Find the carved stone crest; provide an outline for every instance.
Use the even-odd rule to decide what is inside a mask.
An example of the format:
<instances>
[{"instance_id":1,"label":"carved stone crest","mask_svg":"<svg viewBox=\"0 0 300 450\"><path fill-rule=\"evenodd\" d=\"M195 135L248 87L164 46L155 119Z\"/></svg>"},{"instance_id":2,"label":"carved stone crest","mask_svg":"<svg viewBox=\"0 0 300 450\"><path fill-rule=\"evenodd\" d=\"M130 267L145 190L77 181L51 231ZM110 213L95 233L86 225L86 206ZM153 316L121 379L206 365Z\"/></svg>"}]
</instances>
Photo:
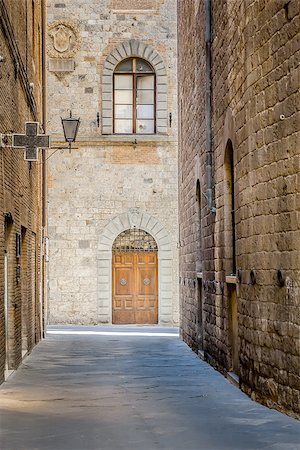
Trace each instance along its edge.
<instances>
[{"instance_id":1,"label":"carved stone crest","mask_svg":"<svg viewBox=\"0 0 300 450\"><path fill-rule=\"evenodd\" d=\"M141 213L139 209L140 208L131 208L129 211L129 217L130 223L132 227L137 227L140 225L141 217Z\"/></svg>"},{"instance_id":2,"label":"carved stone crest","mask_svg":"<svg viewBox=\"0 0 300 450\"><path fill-rule=\"evenodd\" d=\"M63 25L60 25L54 29L51 34L51 35L53 39L53 45L55 50L61 53L68 51L70 47L71 42L72 32L69 28Z\"/></svg>"},{"instance_id":3,"label":"carved stone crest","mask_svg":"<svg viewBox=\"0 0 300 450\"><path fill-rule=\"evenodd\" d=\"M73 58L78 51L80 47L80 35L79 28L75 24L68 21L56 21L49 26L48 30L48 34L47 51L49 56L53 58Z\"/></svg>"}]
</instances>

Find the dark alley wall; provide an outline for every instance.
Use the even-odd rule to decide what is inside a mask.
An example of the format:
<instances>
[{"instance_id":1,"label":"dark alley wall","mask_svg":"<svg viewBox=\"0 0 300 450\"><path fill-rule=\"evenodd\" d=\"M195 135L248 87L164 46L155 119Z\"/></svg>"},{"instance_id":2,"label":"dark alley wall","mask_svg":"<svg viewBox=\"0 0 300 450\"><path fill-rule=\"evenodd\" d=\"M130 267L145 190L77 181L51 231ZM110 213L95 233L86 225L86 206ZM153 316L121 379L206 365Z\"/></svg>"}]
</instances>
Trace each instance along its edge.
<instances>
[{"instance_id":1,"label":"dark alley wall","mask_svg":"<svg viewBox=\"0 0 300 450\"><path fill-rule=\"evenodd\" d=\"M299 414L300 330L299 303L300 291L300 239L299 214L300 204L299 93L300 21L298 1L224 0L211 2L211 49L205 40L205 4L210 2L186 0L178 1L180 142L179 167L180 211L180 266L181 326L183 339L193 348L224 373L234 372L238 376L241 388L254 399L291 414ZM207 164L209 112L209 57L211 53L212 151L213 201L209 210Z\"/></svg>"},{"instance_id":2,"label":"dark alley wall","mask_svg":"<svg viewBox=\"0 0 300 450\"><path fill-rule=\"evenodd\" d=\"M24 160L24 153L22 149L12 149L11 144L11 133L25 133L25 121L37 121L43 123L42 66L43 20L43 1L17 2L0 0L0 133L4 135L0 149L0 171L1 175L0 198L0 383L4 380L12 370L17 368L25 354L30 351L41 336L43 325L43 272L41 252L42 214L42 174L41 155L38 163L30 163Z\"/></svg>"}]
</instances>

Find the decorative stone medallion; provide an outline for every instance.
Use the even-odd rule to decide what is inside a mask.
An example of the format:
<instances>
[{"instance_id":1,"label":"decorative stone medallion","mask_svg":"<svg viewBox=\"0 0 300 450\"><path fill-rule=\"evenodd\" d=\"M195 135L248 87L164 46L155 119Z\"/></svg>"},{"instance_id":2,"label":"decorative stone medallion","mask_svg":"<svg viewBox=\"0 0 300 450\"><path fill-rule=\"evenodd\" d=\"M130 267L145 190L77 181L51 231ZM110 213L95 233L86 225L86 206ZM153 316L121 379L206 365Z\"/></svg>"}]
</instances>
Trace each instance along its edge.
<instances>
[{"instance_id":1,"label":"decorative stone medallion","mask_svg":"<svg viewBox=\"0 0 300 450\"><path fill-rule=\"evenodd\" d=\"M56 21L51 24L48 28L48 32L47 49L48 55L53 58L73 58L78 51L80 47L80 32L78 26L71 22L67 21Z\"/></svg>"},{"instance_id":2,"label":"decorative stone medallion","mask_svg":"<svg viewBox=\"0 0 300 450\"><path fill-rule=\"evenodd\" d=\"M121 278L120 280L120 284L123 286L127 285L127 280L125 278Z\"/></svg>"},{"instance_id":3,"label":"decorative stone medallion","mask_svg":"<svg viewBox=\"0 0 300 450\"><path fill-rule=\"evenodd\" d=\"M130 223L132 227L136 227L139 226L141 219L141 213L139 209L140 208L131 208L129 211L128 216L129 214Z\"/></svg>"},{"instance_id":4,"label":"decorative stone medallion","mask_svg":"<svg viewBox=\"0 0 300 450\"><path fill-rule=\"evenodd\" d=\"M143 281L144 285L148 286L149 284L150 286L151 281L147 276L146 279L145 277Z\"/></svg>"}]
</instances>

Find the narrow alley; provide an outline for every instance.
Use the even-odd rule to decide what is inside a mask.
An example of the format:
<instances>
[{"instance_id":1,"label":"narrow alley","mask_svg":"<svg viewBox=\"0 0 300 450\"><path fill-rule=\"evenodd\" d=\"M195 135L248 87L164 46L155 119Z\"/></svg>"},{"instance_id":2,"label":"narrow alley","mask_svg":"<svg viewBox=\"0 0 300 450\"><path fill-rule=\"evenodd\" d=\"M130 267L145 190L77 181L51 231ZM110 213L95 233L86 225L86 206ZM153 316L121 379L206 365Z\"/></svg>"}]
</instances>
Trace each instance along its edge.
<instances>
[{"instance_id":1,"label":"narrow alley","mask_svg":"<svg viewBox=\"0 0 300 450\"><path fill-rule=\"evenodd\" d=\"M48 337L38 345L20 367L0 388L1 422L0 450L212 450L299 450L300 427L299 422L290 417L253 402L210 366L199 359L179 337L177 328L132 326L90 327L53 326L48 328Z\"/></svg>"},{"instance_id":2,"label":"narrow alley","mask_svg":"<svg viewBox=\"0 0 300 450\"><path fill-rule=\"evenodd\" d=\"M300 450L300 53L300 0L61 0L0 0L0 446L0 450Z\"/></svg>"}]
</instances>

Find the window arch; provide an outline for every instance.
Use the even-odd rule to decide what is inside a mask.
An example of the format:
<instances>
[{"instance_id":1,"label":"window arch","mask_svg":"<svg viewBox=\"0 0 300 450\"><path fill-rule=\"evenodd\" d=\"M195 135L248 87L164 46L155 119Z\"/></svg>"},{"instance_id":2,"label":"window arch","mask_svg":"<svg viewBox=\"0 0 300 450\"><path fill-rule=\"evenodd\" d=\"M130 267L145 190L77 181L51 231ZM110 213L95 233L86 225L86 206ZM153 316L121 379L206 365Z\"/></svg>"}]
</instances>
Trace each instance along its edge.
<instances>
[{"instance_id":1,"label":"window arch","mask_svg":"<svg viewBox=\"0 0 300 450\"><path fill-rule=\"evenodd\" d=\"M156 50L146 43L133 39L121 43L109 54L103 64L102 79L102 134L106 135L114 133L114 77L116 69L120 65L119 69L122 68L120 63L128 61L133 58L141 60L152 68L155 76L155 84L156 90L154 104L155 118L153 119L155 123L155 134L168 134L168 113L167 90L167 75L164 62Z\"/></svg>"},{"instance_id":2,"label":"window arch","mask_svg":"<svg viewBox=\"0 0 300 450\"><path fill-rule=\"evenodd\" d=\"M155 72L151 64L140 58L132 57L124 60L119 63L114 70L113 89L113 132L117 134L154 134L156 130L155 118L156 114L155 100L156 94L156 81Z\"/></svg>"}]
</instances>

